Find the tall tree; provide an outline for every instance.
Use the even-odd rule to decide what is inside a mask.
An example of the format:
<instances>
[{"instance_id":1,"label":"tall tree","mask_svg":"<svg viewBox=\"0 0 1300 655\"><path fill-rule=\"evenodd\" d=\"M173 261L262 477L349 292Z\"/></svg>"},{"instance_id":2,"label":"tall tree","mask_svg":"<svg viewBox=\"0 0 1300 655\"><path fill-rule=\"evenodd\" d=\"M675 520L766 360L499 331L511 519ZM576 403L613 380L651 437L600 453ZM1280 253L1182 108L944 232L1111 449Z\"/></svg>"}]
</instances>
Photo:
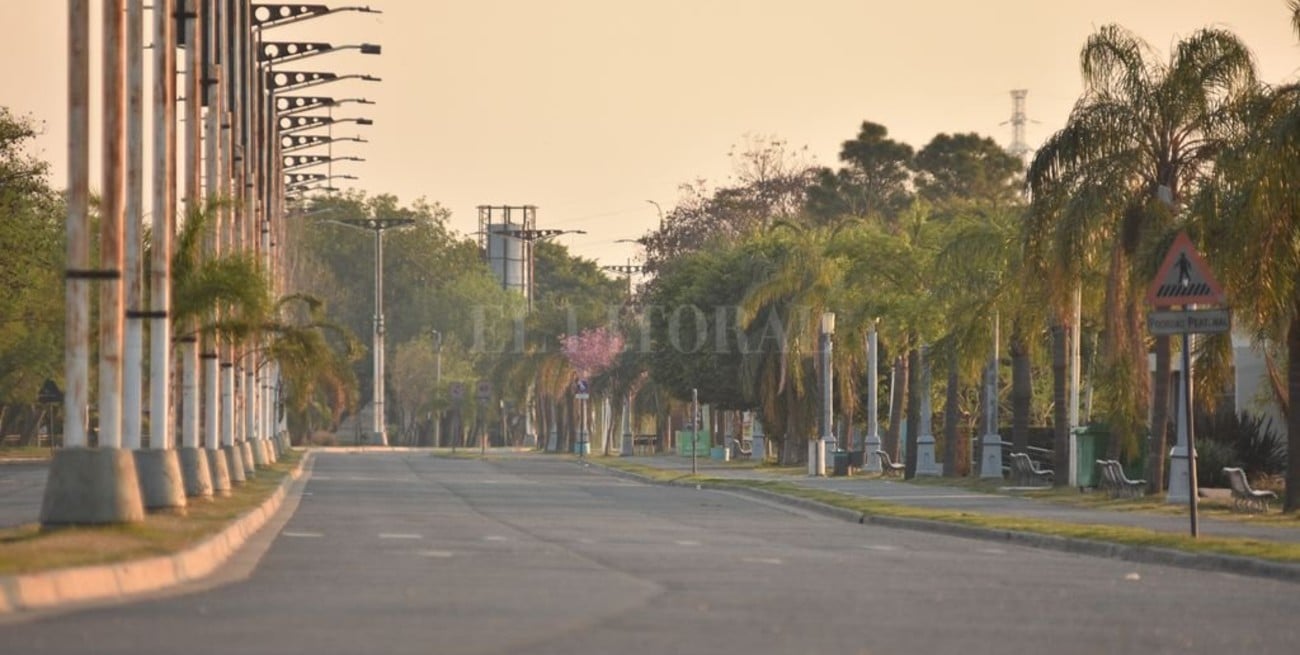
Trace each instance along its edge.
<instances>
[{"instance_id":1,"label":"tall tree","mask_svg":"<svg viewBox=\"0 0 1300 655\"><path fill-rule=\"evenodd\" d=\"M1168 411L1168 376L1157 379L1153 406L1140 290L1154 266L1143 249L1155 235L1163 235L1181 210L1187 187L1204 171L1219 148L1236 103L1256 85L1251 54L1237 37L1221 29L1202 29L1177 44L1167 62L1155 60L1144 41L1119 26L1109 24L1089 37L1080 53L1085 92L1074 107L1065 127L1050 137L1034 157L1027 176L1035 206L1028 229L1040 243L1049 244L1055 261L1107 261L1105 316L1105 360L1109 374L1106 386L1111 427L1129 452L1135 449L1151 409L1152 455L1163 453ZM1161 480L1162 456L1151 456L1148 479Z\"/></svg>"},{"instance_id":2,"label":"tall tree","mask_svg":"<svg viewBox=\"0 0 1300 655\"><path fill-rule=\"evenodd\" d=\"M847 217L875 217L891 225L911 202L911 194L908 189L914 152L911 146L888 138L888 129L882 125L864 120L856 138L842 144L839 157L843 165L839 170L824 168L814 171L814 185L808 189L808 210L812 217L824 223Z\"/></svg>"},{"instance_id":3,"label":"tall tree","mask_svg":"<svg viewBox=\"0 0 1300 655\"><path fill-rule=\"evenodd\" d=\"M1220 154L1211 184L1206 186L1194 212L1204 231L1203 248L1230 293L1236 319L1246 324L1259 340L1285 344L1285 384L1274 385L1276 398L1285 413L1289 441L1284 512L1300 510L1300 448L1297 441L1300 430L1300 323L1300 185L1295 172L1300 169L1300 84L1292 83L1273 89L1264 89L1245 106L1241 138ZM1293 0L1289 4L1291 24L1300 37L1300 2Z\"/></svg>"}]
</instances>

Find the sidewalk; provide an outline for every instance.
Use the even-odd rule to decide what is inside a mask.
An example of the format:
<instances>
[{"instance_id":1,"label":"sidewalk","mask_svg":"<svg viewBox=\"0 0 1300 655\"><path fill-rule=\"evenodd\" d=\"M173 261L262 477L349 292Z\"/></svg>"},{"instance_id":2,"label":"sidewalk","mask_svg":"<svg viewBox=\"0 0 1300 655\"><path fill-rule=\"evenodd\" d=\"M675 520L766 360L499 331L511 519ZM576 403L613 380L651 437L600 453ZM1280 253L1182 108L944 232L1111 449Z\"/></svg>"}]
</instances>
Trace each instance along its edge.
<instances>
[{"instance_id":1,"label":"sidewalk","mask_svg":"<svg viewBox=\"0 0 1300 655\"><path fill-rule=\"evenodd\" d=\"M1108 525L1144 528L1159 532L1186 535L1190 533L1190 522L1186 512L1176 515L1137 510L1101 509L1080 507L1009 494L989 494L958 487L913 484L892 478L883 479L873 474L822 478L778 473L702 458L697 461L699 474L706 477L771 481L777 481L813 489L834 491L906 506L1043 520L1074 524ZM1253 524L1248 521L1223 520L1200 515L1197 520L1201 537L1243 538L1283 543L1300 543L1300 519L1294 527L1274 524ZM691 473L691 459L674 455L624 457L620 460L649 467Z\"/></svg>"}]
</instances>

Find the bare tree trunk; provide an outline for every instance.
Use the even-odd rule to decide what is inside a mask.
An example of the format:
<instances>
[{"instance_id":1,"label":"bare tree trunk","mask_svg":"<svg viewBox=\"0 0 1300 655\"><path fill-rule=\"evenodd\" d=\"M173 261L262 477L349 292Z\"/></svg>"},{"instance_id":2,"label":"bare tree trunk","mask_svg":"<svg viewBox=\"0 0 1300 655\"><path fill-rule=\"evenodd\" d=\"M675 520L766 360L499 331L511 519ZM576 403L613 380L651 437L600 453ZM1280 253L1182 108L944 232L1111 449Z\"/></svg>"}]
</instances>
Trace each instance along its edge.
<instances>
[{"instance_id":1,"label":"bare tree trunk","mask_svg":"<svg viewBox=\"0 0 1300 655\"><path fill-rule=\"evenodd\" d=\"M917 448L920 423L921 393L929 393L927 389L921 389L925 376L922 370L921 352L919 348L913 348L907 354L909 372L908 384L903 387L907 393L907 410L906 451L904 460L905 468L904 476L908 479L914 478L917 464Z\"/></svg>"},{"instance_id":2,"label":"bare tree trunk","mask_svg":"<svg viewBox=\"0 0 1300 655\"><path fill-rule=\"evenodd\" d=\"M958 477L962 473L959 461L959 454L965 450L962 446L958 432L960 380L957 358L955 354L950 357L946 393L944 416L944 422L943 477Z\"/></svg>"},{"instance_id":3,"label":"bare tree trunk","mask_svg":"<svg viewBox=\"0 0 1300 655\"><path fill-rule=\"evenodd\" d=\"M1052 343L1053 407L1053 422L1055 469L1054 485L1059 487L1068 486L1070 477L1066 468L1069 463L1069 429L1068 384L1068 328L1058 320L1054 320L1051 327Z\"/></svg>"},{"instance_id":4,"label":"bare tree trunk","mask_svg":"<svg viewBox=\"0 0 1300 655\"><path fill-rule=\"evenodd\" d=\"M1167 445L1168 424L1170 416L1171 398L1170 387L1172 378L1171 353L1171 339L1167 336L1157 336L1154 343L1155 350L1156 368L1152 401L1152 421L1148 437L1147 466L1148 493L1156 494L1163 490L1164 470L1164 458Z\"/></svg>"},{"instance_id":5,"label":"bare tree trunk","mask_svg":"<svg viewBox=\"0 0 1300 655\"><path fill-rule=\"evenodd\" d=\"M1029 445L1029 427L1032 397L1032 376L1029 349L1021 323L1018 319L1014 325L1009 344L1012 368L1012 437L1013 449L1017 452L1026 452Z\"/></svg>"}]
</instances>

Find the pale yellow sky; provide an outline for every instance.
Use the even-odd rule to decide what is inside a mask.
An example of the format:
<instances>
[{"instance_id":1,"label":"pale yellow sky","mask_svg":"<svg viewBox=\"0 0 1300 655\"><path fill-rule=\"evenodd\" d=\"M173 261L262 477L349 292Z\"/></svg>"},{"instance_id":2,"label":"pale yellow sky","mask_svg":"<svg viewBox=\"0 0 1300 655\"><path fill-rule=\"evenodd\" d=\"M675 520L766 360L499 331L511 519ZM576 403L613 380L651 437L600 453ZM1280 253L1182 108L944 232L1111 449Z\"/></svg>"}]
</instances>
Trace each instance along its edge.
<instances>
[{"instance_id":1,"label":"pale yellow sky","mask_svg":"<svg viewBox=\"0 0 1300 655\"><path fill-rule=\"evenodd\" d=\"M588 230L589 235L561 237L575 253L613 265L636 253L615 240L637 237L658 221L651 199L668 209L678 197L677 185L701 177L724 183L730 170L726 152L748 133L773 135L809 149L818 163L835 165L839 143L854 136L861 120L887 125L894 137L919 148L938 132L980 132L1006 144L1010 141L1011 89L1028 88L1029 142L1033 146L1062 125L1080 90L1078 52L1088 34L1108 22L1136 31L1165 57L1172 42L1210 24L1232 30L1253 49L1266 82L1293 81L1300 70L1300 47L1290 29L1285 0L424 0L352 0L334 5L368 4L385 12L378 16L344 13L268 32L270 39L383 44L384 55L368 58L353 51L304 60L293 68L377 74L383 83L340 82L310 91L339 98L365 96L379 104L346 106L335 114L373 117L373 128L341 128L336 134L360 133L372 143L341 145L335 154L367 158L335 169L362 178L350 183L373 193L394 193L405 203L422 196L451 208L454 228L466 233L476 230L476 204L537 204L539 227ZM66 3L59 0L0 0L0 104L46 121L37 153L55 163L55 185L64 185Z\"/></svg>"}]
</instances>

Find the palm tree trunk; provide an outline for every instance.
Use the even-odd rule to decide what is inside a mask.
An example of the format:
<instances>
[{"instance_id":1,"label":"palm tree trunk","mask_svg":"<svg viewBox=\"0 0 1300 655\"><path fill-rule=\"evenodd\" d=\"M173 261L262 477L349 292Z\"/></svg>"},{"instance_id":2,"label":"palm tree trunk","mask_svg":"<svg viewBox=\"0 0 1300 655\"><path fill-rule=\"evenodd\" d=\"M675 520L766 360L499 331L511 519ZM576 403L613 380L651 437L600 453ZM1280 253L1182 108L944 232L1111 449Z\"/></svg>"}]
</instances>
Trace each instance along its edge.
<instances>
[{"instance_id":1,"label":"palm tree trunk","mask_svg":"<svg viewBox=\"0 0 1300 655\"><path fill-rule=\"evenodd\" d=\"M1019 320L1014 325L1009 344L1012 368L1012 437L1013 449L1017 452L1026 452L1029 445L1029 427L1032 398L1032 378L1028 344Z\"/></svg>"},{"instance_id":2,"label":"palm tree trunk","mask_svg":"<svg viewBox=\"0 0 1300 655\"><path fill-rule=\"evenodd\" d=\"M1147 467L1148 493L1156 494L1163 490L1164 464L1170 409L1171 359L1171 339L1167 336L1158 336L1155 340L1155 350L1156 368L1152 404L1152 419L1147 452Z\"/></svg>"},{"instance_id":3,"label":"palm tree trunk","mask_svg":"<svg viewBox=\"0 0 1300 655\"><path fill-rule=\"evenodd\" d=\"M959 461L959 454L965 450L959 442L958 424L959 420L959 406L960 379L957 356L950 356L944 415L944 422L943 477L959 477L962 472L962 467Z\"/></svg>"},{"instance_id":4,"label":"palm tree trunk","mask_svg":"<svg viewBox=\"0 0 1300 655\"><path fill-rule=\"evenodd\" d=\"M905 465L905 476L908 480L914 477L917 464L917 448L920 424L921 394L929 391L921 388L925 376L922 371L921 353L919 348L912 348L907 355L909 372L908 383L904 388L907 392L907 417Z\"/></svg>"},{"instance_id":5,"label":"palm tree trunk","mask_svg":"<svg viewBox=\"0 0 1300 655\"><path fill-rule=\"evenodd\" d=\"M1288 409L1287 413L1288 457L1286 476L1286 486L1283 504L1283 512L1293 512L1300 508L1300 399L1300 342L1300 299L1297 299L1292 311L1292 317L1287 331L1288 365Z\"/></svg>"},{"instance_id":6,"label":"palm tree trunk","mask_svg":"<svg viewBox=\"0 0 1300 655\"><path fill-rule=\"evenodd\" d=\"M1066 468L1069 464L1069 438L1068 375L1068 354L1069 328L1059 320L1053 320L1051 331L1052 338L1053 408L1053 435L1055 476L1053 485L1059 487L1068 486L1070 477Z\"/></svg>"}]
</instances>

